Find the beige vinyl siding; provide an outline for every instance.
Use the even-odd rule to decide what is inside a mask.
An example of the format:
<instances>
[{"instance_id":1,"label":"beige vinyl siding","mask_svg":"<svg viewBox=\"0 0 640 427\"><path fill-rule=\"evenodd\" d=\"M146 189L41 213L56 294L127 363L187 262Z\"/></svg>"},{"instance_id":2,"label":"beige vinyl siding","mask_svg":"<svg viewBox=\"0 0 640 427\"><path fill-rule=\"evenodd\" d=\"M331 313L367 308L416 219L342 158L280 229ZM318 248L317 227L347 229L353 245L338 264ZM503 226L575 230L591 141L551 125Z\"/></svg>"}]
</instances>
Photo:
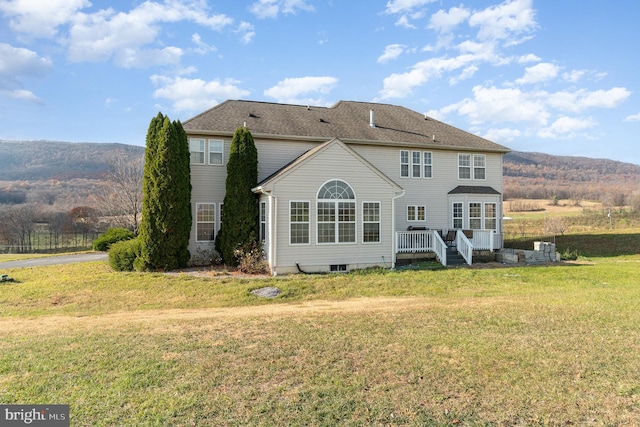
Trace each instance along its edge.
<instances>
[{"instance_id":1,"label":"beige vinyl siding","mask_svg":"<svg viewBox=\"0 0 640 427\"><path fill-rule=\"evenodd\" d=\"M405 196L396 200L396 214L395 223L398 231L406 230L410 226L424 226L428 228L441 229L450 227L450 210L448 192L452 190L459 185L467 185L490 186L502 194L502 153L480 153L486 155L486 180L458 180L458 151L440 150L429 149L421 150L415 148L387 147L351 144L350 147L402 187L405 191ZM408 150L410 160L412 151L428 151L432 153L432 178L410 178L400 176L400 150ZM426 206L426 219L424 223L412 221L407 221L407 206L422 206ZM459 151L463 153L474 153L470 151Z\"/></svg>"},{"instance_id":2,"label":"beige vinyl siding","mask_svg":"<svg viewBox=\"0 0 640 427\"><path fill-rule=\"evenodd\" d=\"M278 197L277 206L277 256L275 269L279 272L285 272L298 263L303 270L316 271L327 271L331 264L347 264L349 269L366 267L372 265L391 265L393 258L393 233L392 208L393 189L389 183L354 157L342 147L336 144L329 147L283 178L274 184L273 193ZM356 243L317 244L317 193L321 186L331 179L339 179L349 184L355 193L356 215ZM310 200L310 245L290 245L289 240L289 200ZM363 243L362 226L362 201L380 201L381 230L380 243Z\"/></svg>"}]
</instances>

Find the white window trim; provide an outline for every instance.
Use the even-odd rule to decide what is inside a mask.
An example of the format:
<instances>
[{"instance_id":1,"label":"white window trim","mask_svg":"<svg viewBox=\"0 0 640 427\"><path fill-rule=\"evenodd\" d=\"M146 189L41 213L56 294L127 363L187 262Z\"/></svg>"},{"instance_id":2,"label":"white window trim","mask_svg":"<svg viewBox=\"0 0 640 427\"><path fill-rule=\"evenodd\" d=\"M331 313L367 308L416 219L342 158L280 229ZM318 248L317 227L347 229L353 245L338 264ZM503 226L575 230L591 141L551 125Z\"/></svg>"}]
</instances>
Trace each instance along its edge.
<instances>
[{"instance_id":1,"label":"white window trim","mask_svg":"<svg viewBox=\"0 0 640 427\"><path fill-rule=\"evenodd\" d=\"M484 154L473 154L472 159L472 179L478 181L486 181L487 172L486 161L486 155ZM484 178L476 178L476 172L477 168L478 170L480 169L484 170ZM476 166L476 158L482 158L483 160L484 166Z\"/></svg>"},{"instance_id":2,"label":"white window trim","mask_svg":"<svg viewBox=\"0 0 640 427\"><path fill-rule=\"evenodd\" d=\"M453 201L451 207L452 205L451 216L451 228L454 229L464 229L465 227L465 218L464 203L460 201ZM455 226L455 219L458 219L454 216L455 214L455 205L458 204L461 206L461 210L462 216L460 217L461 223L461 227L457 228Z\"/></svg>"},{"instance_id":3,"label":"white window trim","mask_svg":"<svg viewBox=\"0 0 640 427\"><path fill-rule=\"evenodd\" d=\"M482 202L476 201L470 201L467 205L468 227L469 229L480 230L484 229L484 206ZM471 204L479 205L480 213L479 211L479 216L471 216ZM479 228L473 228L471 224L472 220L479 221Z\"/></svg>"},{"instance_id":4,"label":"white window trim","mask_svg":"<svg viewBox=\"0 0 640 427\"><path fill-rule=\"evenodd\" d=\"M216 209L216 203L210 202L196 202L195 216L195 220L196 228L195 226L196 237L196 242L211 242L215 241L215 238L219 230L218 223L219 223L218 218L218 213ZM198 223L207 224L213 224L214 234L214 240L199 240ZM213 221L198 221L198 207L201 205L213 205L214 219Z\"/></svg>"},{"instance_id":5,"label":"white window trim","mask_svg":"<svg viewBox=\"0 0 640 427\"><path fill-rule=\"evenodd\" d=\"M224 140L216 139L208 139L207 142L207 155L206 160L208 165L215 166L223 166L224 164ZM214 142L219 142L221 147L221 149L219 152L221 156L221 162L219 163L211 163L211 154L214 153L218 153L218 151L211 151L211 145L212 140Z\"/></svg>"},{"instance_id":6,"label":"white window trim","mask_svg":"<svg viewBox=\"0 0 640 427\"><path fill-rule=\"evenodd\" d=\"M362 219L362 244L368 245L377 244L382 244L382 214L381 207L382 205L380 201L363 201L361 205ZM378 236L379 240L372 242L364 242L364 224L369 224L371 223L377 223L379 227ZM364 205L367 203L374 203L378 205L378 221L365 221L364 216Z\"/></svg>"},{"instance_id":7,"label":"white window trim","mask_svg":"<svg viewBox=\"0 0 640 427\"><path fill-rule=\"evenodd\" d=\"M473 176L472 154L468 153L458 153L458 160L457 169L458 179L461 180L467 181L472 180ZM460 170L462 168L468 168L469 170L469 178L461 177ZM470 165L466 166L461 165L461 160L463 156L468 156L469 158L469 164Z\"/></svg>"},{"instance_id":8,"label":"white window trim","mask_svg":"<svg viewBox=\"0 0 640 427\"><path fill-rule=\"evenodd\" d=\"M421 151L411 151L411 166L410 164L411 169L410 174L411 178L418 178L418 179L422 177L423 160L422 157L423 155ZM417 166L418 173L417 176L414 172L414 171ZM417 158L418 162L417 163L414 161L416 157L417 154Z\"/></svg>"},{"instance_id":9,"label":"white window trim","mask_svg":"<svg viewBox=\"0 0 640 427\"><path fill-rule=\"evenodd\" d=\"M411 177L411 151L407 150L400 150L400 154L399 158L400 164L400 178L407 178L407 179ZM407 162L403 164L402 157L403 153L407 153ZM406 166L407 170L407 175L403 175L402 170L402 166Z\"/></svg>"},{"instance_id":10,"label":"white window trim","mask_svg":"<svg viewBox=\"0 0 640 427\"><path fill-rule=\"evenodd\" d=\"M267 205L265 201L261 201L259 205L259 213L260 217L259 226L259 232L260 236L259 237L262 243L266 242L267 226Z\"/></svg>"},{"instance_id":11,"label":"white window trim","mask_svg":"<svg viewBox=\"0 0 640 427\"><path fill-rule=\"evenodd\" d=\"M483 221L482 223L483 229L497 231L498 224L498 220L497 213L498 206L497 202L484 202L483 205ZM486 214L487 211L486 206L489 205L494 205L494 212L495 216L493 217L488 217ZM486 219L491 219L495 221L495 227L493 228L487 228L486 223Z\"/></svg>"},{"instance_id":12,"label":"white window trim","mask_svg":"<svg viewBox=\"0 0 640 427\"><path fill-rule=\"evenodd\" d=\"M206 157L207 155L207 144L206 139L202 138L189 138L189 159L191 165L205 165L207 161ZM191 157L192 153L202 153L203 162L192 162ZM196 150L198 151L192 149L192 143L197 143L202 145L202 150Z\"/></svg>"},{"instance_id":13,"label":"white window trim","mask_svg":"<svg viewBox=\"0 0 640 427\"><path fill-rule=\"evenodd\" d=\"M289 221L288 231L289 237L288 241L290 246L302 246L311 244L311 221L312 217L311 212L311 202L308 200L289 200L289 209L288 213ZM293 243L292 241L291 224L306 224L308 232L308 241L303 243ZM291 209L293 203L306 203L308 210L308 221L291 221Z\"/></svg>"},{"instance_id":14,"label":"white window trim","mask_svg":"<svg viewBox=\"0 0 640 427\"><path fill-rule=\"evenodd\" d=\"M433 173L433 152L429 151L423 151L422 154L422 164L421 168L423 176L423 179L432 179L434 174ZM426 176L425 172L425 168L426 166L430 166L431 170L431 172L430 176ZM428 165L425 161L425 154L426 154L429 153L431 162Z\"/></svg>"},{"instance_id":15,"label":"white window trim","mask_svg":"<svg viewBox=\"0 0 640 427\"><path fill-rule=\"evenodd\" d=\"M426 222L426 205L407 205L407 213L406 218L407 216L407 222ZM415 219L410 219L409 216L409 208L410 208L413 207L415 212ZM424 212L424 219L419 219L419 214L418 216L419 208L422 208Z\"/></svg>"}]
</instances>

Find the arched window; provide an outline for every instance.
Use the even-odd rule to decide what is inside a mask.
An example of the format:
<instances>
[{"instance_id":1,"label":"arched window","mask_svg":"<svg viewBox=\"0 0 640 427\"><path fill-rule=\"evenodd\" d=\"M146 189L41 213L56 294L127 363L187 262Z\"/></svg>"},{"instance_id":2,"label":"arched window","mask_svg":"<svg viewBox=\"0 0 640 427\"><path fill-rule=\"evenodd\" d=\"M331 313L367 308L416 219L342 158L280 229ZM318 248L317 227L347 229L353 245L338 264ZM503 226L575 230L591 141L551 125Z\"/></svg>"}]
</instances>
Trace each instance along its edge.
<instances>
[{"instance_id":1,"label":"arched window","mask_svg":"<svg viewBox=\"0 0 640 427\"><path fill-rule=\"evenodd\" d=\"M351 187L346 182L339 180L331 180L326 183L319 189L317 197L317 238L319 244L328 243L356 243L356 211L355 194Z\"/></svg>"}]
</instances>

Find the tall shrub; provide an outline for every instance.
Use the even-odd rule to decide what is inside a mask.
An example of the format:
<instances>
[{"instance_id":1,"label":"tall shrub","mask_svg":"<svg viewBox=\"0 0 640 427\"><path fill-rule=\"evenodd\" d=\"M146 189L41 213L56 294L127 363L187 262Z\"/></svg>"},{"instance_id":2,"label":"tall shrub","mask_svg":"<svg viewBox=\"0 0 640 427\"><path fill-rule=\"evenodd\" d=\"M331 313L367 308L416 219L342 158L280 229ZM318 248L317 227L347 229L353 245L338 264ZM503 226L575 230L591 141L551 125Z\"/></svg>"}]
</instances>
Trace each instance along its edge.
<instances>
[{"instance_id":1,"label":"tall shrub","mask_svg":"<svg viewBox=\"0 0 640 427\"><path fill-rule=\"evenodd\" d=\"M221 228L216 240L216 248L226 264L236 266L238 261L234 253L236 249L250 245L258 239L258 206L255 194L251 190L257 185L258 173L258 155L252 135L248 129L242 127L236 129L231 144L229 158L227 165L226 189L222 219Z\"/></svg>"},{"instance_id":2,"label":"tall shrub","mask_svg":"<svg viewBox=\"0 0 640 427\"><path fill-rule=\"evenodd\" d=\"M185 267L190 257L188 249L189 235L192 223L191 208L191 192L188 139L180 121L171 122L168 117L159 112L150 122L146 140L145 163L143 177L143 192L142 215L139 238L140 242L140 252L135 263L136 270L168 270Z\"/></svg>"}]
</instances>

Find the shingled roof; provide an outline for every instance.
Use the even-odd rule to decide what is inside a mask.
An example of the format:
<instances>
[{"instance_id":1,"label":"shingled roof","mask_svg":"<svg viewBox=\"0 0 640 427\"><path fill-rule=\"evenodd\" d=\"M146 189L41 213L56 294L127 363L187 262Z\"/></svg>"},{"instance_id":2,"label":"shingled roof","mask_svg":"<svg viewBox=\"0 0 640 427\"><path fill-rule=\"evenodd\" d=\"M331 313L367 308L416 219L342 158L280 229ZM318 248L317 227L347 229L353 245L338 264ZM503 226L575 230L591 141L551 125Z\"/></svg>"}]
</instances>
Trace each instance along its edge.
<instances>
[{"instance_id":1,"label":"shingled roof","mask_svg":"<svg viewBox=\"0 0 640 427\"><path fill-rule=\"evenodd\" d=\"M338 138L345 142L392 145L413 145L423 147L450 149L468 149L499 152L509 152L508 148L403 107L387 104L346 101L340 101L331 107L319 107L251 101L228 100L184 122L183 125L188 134L219 135L232 135L236 128L246 125L255 138L293 138L323 141ZM373 110L375 128L370 125L370 113Z\"/></svg>"}]
</instances>

